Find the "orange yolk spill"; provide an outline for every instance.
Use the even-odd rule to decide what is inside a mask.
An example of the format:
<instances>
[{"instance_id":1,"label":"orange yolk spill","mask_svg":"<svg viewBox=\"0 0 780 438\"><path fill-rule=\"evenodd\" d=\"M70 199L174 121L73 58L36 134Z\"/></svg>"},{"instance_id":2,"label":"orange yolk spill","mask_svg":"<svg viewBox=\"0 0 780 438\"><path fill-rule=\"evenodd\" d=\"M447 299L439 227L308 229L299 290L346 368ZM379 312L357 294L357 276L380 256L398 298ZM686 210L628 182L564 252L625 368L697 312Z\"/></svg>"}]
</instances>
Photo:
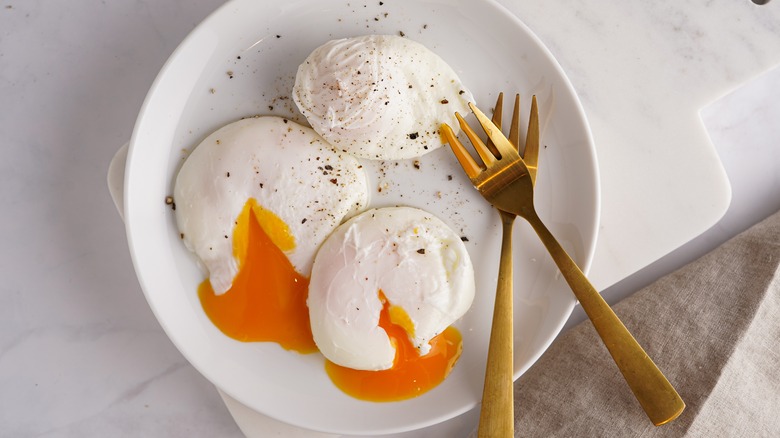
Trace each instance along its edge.
<instances>
[{"instance_id":1,"label":"orange yolk spill","mask_svg":"<svg viewBox=\"0 0 780 438\"><path fill-rule=\"evenodd\" d=\"M222 295L215 295L208 279L201 283L198 292L203 309L214 325L230 338L246 342L276 342L286 349L308 354L318 351L311 332L308 308L306 303L309 280L297 273L284 253L295 247L294 239L285 223L271 212L262 208L254 199L249 199L236 221L233 239L234 255L239 262L239 271L230 289ZM393 366L389 370L375 371L356 370L340 366L326 360L325 368L332 381L344 392L358 399L380 402L398 401L418 396L437 386L448 376L462 351L462 337L454 327L450 327L430 341L431 348L428 354L421 356L410 340L408 333L413 333L414 327L406 312L400 307L392 306L380 290L379 295L383 307L380 313L379 326L384 329L396 350Z\"/></svg>"},{"instance_id":2,"label":"orange yolk spill","mask_svg":"<svg viewBox=\"0 0 780 438\"><path fill-rule=\"evenodd\" d=\"M205 280L199 287L198 292L203 309L212 322L226 335L237 340L247 342L276 342L286 349L306 353L318 352L313 340L306 301L308 292L308 279L297 273L283 251L294 248L294 241L285 223L272 213L258 205L254 199L250 199L239 216L234 229L234 254L239 261L239 271L230 290L221 295L215 295L209 281Z\"/></svg>"},{"instance_id":3,"label":"orange yolk spill","mask_svg":"<svg viewBox=\"0 0 780 438\"><path fill-rule=\"evenodd\" d=\"M396 350L393 366L389 370L373 371L357 370L340 366L327 360L325 368L332 381L343 391L349 395L362 400L381 402L397 401L415 397L426 392L440 384L450 372L462 351L462 337L455 327L450 327L430 341L431 349L425 356L421 356L410 340L405 329L391 318L391 306L381 290L379 295L383 305L380 315L379 326L385 330Z\"/></svg>"}]
</instances>

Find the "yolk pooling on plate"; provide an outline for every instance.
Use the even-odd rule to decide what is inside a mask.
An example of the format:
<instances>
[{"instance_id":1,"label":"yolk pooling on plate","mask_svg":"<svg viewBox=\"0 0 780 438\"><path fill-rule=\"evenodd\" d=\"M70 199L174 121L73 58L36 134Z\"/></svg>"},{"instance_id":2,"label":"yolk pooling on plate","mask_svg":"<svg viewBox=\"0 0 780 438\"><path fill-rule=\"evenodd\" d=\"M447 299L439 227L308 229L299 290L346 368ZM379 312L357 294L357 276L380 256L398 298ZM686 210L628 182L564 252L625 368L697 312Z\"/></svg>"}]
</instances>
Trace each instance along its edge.
<instances>
[{"instance_id":1,"label":"yolk pooling on plate","mask_svg":"<svg viewBox=\"0 0 780 438\"><path fill-rule=\"evenodd\" d=\"M380 313L379 326L385 330L396 350L393 366L386 370L375 371L357 370L341 366L327 360L325 367L328 374L335 385L350 396L363 400L378 402L400 401L418 396L434 388L444 380L453 368L462 352L462 338L458 330L451 326L430 341L431 349L425 356L421 356L410 340L406 331L404 317L397 321L397 315L402 314L401 309L391 305L381 290L379 294L383 307Z\"/></svg>"},{"instance_id":2,"label":"yolk pooling on plate","mask_svg":"<svg viewBox=\"0 0 780 438\"><path fill-rule=\"evenodd\" d=\"M253 198L248 200L236 222L233 235L234 254L239 261L239 272L229 290L220 296L215 294L208 279L201 283L198 292L204 310L212 322L226 335L237 340L247 342L276 342L286 349L306 353L316 352L317 348L313 340L306 301L309 282L307 278L297 273L283 251L294 248L295 242L285 223L271 212L262 208Z\"/></svg>"}]
</instances>

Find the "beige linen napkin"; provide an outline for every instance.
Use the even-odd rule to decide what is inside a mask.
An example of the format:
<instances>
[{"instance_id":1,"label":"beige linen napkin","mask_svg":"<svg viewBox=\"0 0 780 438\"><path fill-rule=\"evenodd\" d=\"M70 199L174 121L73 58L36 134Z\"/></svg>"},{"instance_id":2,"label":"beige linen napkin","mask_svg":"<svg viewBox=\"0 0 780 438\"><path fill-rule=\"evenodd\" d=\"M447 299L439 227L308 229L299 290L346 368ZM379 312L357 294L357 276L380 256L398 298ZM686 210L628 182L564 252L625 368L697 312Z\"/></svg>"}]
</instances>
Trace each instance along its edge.
<instances>
[{"instance_id":1,"label":"beige linen napkin","mask_svg":"<svg viewBox=\"0 0 780 438\"><path fill-rule=\"evenodd\" d=\"M543 356L515 385L516 435L527 437L778 437L780 431L780 216L779 212L729 241L704 257L661 279L614 306L614 310L676 388L688 406L682 415L670 424L658 427L652 425L633 396L589 321L584 322L560 336Z\"/></svg>"}]
</instances>

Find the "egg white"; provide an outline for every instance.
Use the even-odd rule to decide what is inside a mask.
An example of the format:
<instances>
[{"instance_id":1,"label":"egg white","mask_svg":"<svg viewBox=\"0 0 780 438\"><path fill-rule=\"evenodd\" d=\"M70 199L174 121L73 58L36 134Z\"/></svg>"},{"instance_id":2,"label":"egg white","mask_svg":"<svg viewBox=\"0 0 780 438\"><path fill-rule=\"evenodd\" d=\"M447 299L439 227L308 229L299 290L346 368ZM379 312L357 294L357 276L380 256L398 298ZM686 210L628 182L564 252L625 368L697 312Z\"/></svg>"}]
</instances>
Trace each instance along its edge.
<instances>
[{"instance_id":1,"label":"egg white","mask_svg":"<svg viewBox=\"0 0 780 438\"><path fill-rule=\"evenodd\" d=\"M348 216L364 208L368 200L366 177L358 161L349 155L336 151L313 130L279 117L254 117L228 124L210 135L195 148L183 165L176 178L174 193L176 220L186 246L196 254L207 270L212 287L217 295L228 291L238 271L238 263L233 254L233 230L238 216L248 199L254 198L261 207L272 212L287 225L295 241L295 248L285 254L299 274L308 276L316 251L328 235Z\"/></svg>"},{"instance_id":2,"label":"egg white","mask_svg":"<svg viewBox=\"0 0 780 438\"><path fill-rule=\"evenodd\" d=\"M441 220L422 210L409 207L394 207L369 210L351 219L336 229L323 244L315 259L310 280L308 302L312 330L316 344L325 357L337 364L354 369L380 370L392 367L395 351L385 331L377 325L382 305L378 296L379 290L383 291L390 304L404 309L414 326L414 334L410 339L423 356L430 350L429 341L461 317L470 308L475 292L474 272L467 250L460 237Z\"/></svg>"},{"instance_id":3,"label":"egg white","mask_svg":"<svg viewBox=\"0 0 780 438\"><path fill-rule=\"evenodd\" d=\"M421 44L406 38L390 35L368 35L353 38L333 40L315 49L299 67L293 91L293 99L314 130L334 145L356 156L369 159L404 159L418 157L442 146L439 130L442 123L447 123L457 130L458 125L453 113L467 114L469 110L467 104L474 99L453 70L438 56Z\"/></svg>"}]
</instances>

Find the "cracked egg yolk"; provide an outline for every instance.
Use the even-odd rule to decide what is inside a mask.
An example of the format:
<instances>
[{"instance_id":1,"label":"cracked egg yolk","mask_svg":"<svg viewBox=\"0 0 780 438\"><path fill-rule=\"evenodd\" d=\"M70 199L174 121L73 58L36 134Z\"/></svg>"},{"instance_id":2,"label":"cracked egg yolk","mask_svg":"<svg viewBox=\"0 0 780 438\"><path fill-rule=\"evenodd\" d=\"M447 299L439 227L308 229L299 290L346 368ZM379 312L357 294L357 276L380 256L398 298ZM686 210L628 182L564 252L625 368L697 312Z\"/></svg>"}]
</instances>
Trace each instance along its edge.
<instances>
[{"instance_id":1,"label":"cracked egg yolk","mask_svg":"<svg viewBox=\"0 0 780 438\"><path fill-rule=\"evenodd\" d=\"M214 325L231 338L246 342L276 342L286 349L309 354L318 351L312 337L307 304L308 279L297 272L282 250L291 250L295 245L294 239L285 223L271 212L262 208L254 199L250 199L241 212L234 228L233 241L234 254L239 262L239 271L230 289L222 295L215 295L208 279L201 284L198 291L203 309Z\"/></svg>"},{"instance_id":2,"label":"cracked egg yolk","mask_svg":"<svg viewBox=\"0 0 780 438\"><path fill-rule=\"evenodd\" d=\"M379 326L384 329L396 350L393 366L388 370L375 371L357 370L341 366L326 360L326 370L334 384L347 394L359 399L378 402L398 401L419 396L440 384L448 375L462 352L462 338L458 330L451 326L430 341L431 349L426 355L421 356L410 340L406 330L410 328L411 321L402 308L390 304L384 295L380 290L379 295L383 306L380 313Z\"/></svg>"},{"instance_id":3,"label":"cracked egg yolk","mask_svg":"<svg viewBox=\"0 0 780 438\"><path fill-rule=\"evenodd\" d=\"M236 222L233 241L234 253L239 262L239 272L229 290L220 296L214 293L208 280L202 281L198 291L203 309L214 325L231 338L246 342L276 342L286 349L304 353L311 353L317 351L312 335L306 301L309 279L297 273L283 252L294 247L294 240L287 227L279 218L250 199L245 206ZM447 377L462 352L462 335L452 326L431 340L431 351L423 357L410 341L407 331L413 329L413 325L402 308L390 304L380 290L379 295L383 305L378 325L385 330L396 350L393 366L389 370L375 371L357 370L340 366L326 360L325 370L336 386L349 395L362 400L383 402L404 400L418 396L437 386Z\"/></svg>"}]
</instances>

